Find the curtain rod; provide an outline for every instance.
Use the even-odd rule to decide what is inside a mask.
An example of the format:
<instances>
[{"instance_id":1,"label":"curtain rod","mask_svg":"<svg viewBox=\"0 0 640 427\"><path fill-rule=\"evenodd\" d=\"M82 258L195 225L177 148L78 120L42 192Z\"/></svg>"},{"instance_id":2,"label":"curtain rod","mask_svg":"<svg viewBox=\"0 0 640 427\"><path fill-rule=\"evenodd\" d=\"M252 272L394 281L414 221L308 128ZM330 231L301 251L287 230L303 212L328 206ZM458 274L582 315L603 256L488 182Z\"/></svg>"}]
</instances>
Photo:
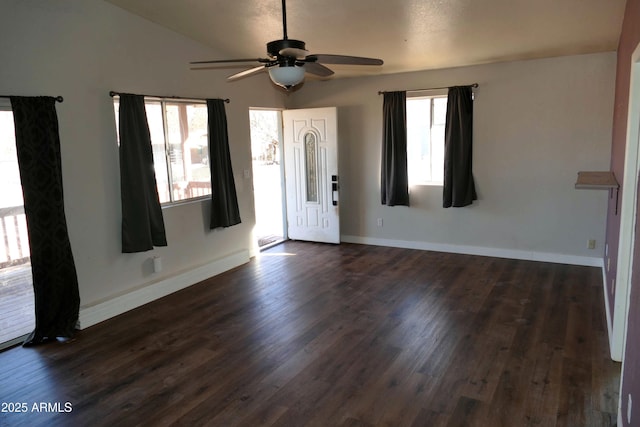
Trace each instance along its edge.
<instances>
[{"instance_id":1,"label":"curtain rod","mask_svg":"<svg viewBox=\"0 0 640 427\"><path fill-rule=\"evenodd\" d=\"M448 89L451 87L432 87L434 88L414 89L410 90L406 90L406 92L416 92L434 90L439 90ZM470 85L460 85L463 86L467 86L475 88L479 87L478 83L474 83ZM378 93L379 95L389 92L387 91L379 91Z\"/></svg>"},{"instance_id":2,"label":"curtain rod","mask_svg":"<svg viewBox=\"0 0 640 427\"><path fill-rule=\"evenodd\" d=\"M167 96L147 95L141 95L146 97L161 98L170 99L187 100L191 100L206 101L206 99L202 98L188 98L176 96ZM123 93L112 91L110 91L109 94L112 97L121 95ZM230 99L227 98L222 100L226 103L230 103Z\"/></svg>"},{"instance_id":3,"label":"curtain rod","mask_svg":"<svg viewBox=\"0 0 640 427\"><path fill-rule=\"evenodd\" d=\"M62 103L64 100L65 99L61 96L56 96L58 97L52 97L56 100L55 101ZM0 95L0 98L10 98L13 96L11 95Z\"/></svg>"}]
</instances>

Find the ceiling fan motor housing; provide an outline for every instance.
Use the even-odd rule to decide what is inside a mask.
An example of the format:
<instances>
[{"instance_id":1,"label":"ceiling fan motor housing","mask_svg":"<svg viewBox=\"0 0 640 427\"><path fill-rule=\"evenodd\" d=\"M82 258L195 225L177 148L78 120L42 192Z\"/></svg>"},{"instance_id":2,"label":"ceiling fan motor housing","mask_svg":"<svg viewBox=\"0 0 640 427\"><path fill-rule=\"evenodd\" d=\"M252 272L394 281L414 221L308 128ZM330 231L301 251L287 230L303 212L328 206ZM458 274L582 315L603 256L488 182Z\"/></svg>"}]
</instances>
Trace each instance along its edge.
<instances>
[{"instance_id":1,"label":"ceiling fan motor housing","mask_svg":"<svg viewBox=\"0 0 640 427\"><path fill-rule=\"evenodd\" d=\"M273 58L281 57L280 52L284 49L291 48L296 49L305 50L305 42L299 40L291 39L283 39L281 40L277 40L267 43L267 51L269 55Z\"/></svg>"}]
</instances>

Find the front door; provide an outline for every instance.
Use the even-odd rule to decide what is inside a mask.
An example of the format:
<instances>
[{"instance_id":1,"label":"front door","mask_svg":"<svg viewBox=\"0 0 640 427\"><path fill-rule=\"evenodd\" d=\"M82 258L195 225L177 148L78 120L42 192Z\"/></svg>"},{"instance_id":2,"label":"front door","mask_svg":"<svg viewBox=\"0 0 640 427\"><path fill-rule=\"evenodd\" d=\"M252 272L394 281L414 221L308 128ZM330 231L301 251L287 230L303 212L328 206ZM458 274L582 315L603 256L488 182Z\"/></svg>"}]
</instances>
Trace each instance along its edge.
<instances>
[{"instance_id":1,"label":"front door","mask_svg":"<svg viewBox=\"0 0 640 427\"><path fill-rule=\"evenodd\" d=\"M337 109L333 107L324 108L293 110L285 110L283 114L286 188L288 235L290 239L330 243L340 243L338 190L339 186L337 146Z\"/></svg>"}]
</instances>

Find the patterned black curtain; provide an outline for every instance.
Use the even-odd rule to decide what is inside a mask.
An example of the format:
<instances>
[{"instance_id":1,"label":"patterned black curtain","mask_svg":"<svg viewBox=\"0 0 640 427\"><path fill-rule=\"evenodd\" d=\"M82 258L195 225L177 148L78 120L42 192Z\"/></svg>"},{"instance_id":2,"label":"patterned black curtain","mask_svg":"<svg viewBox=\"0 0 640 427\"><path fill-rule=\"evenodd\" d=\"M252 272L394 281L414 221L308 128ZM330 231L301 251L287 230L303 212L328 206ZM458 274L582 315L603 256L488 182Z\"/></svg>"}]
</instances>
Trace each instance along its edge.
<instances>
[{"instance_id":1,"label":"patterned black curtain","mask_svg":"<svg viewBox=\"0 0 640 427\"><path fill-rule=\"evenodd\" d=\"M227 124L224 100L220 99L207 99L208 116L210 165L211 173L212 199L210 229L222 227L229 227L241 223L234 179L229 149Z\"/></svg>"},{"instance_id":2,"label":"patterned black curtain","mask_svg":"<svg viewBox=\"0 0 640 427\"><path fill-rule=\"evenodd\" d=\"M382 204L390 206L400 205L409 206L407 159L407 137L406 114L406 91L385 92L383 104L383 131L381 173L381 200Z\"/></svg>"},{"instance_id":3,"label":"patterned black curtain","mask_svg":"<svg viewBox=\"0 0 640 427\"><path fill-rule=\"evenodd\" d=\"M24 342L24 346L37 344L60 337L69 337L73 335L78 318L80 301L76 271L67 228L64 208L60 145L55 100L51 97L11 97L15 126L17 154L24 199L24 207L27 223L31 256L31 263L35 301L35 329Z\"/></svg>"},{"instance_id":4,"label":"patterned black curtain","mask_svg":"<svg viewBox=\"0 0 640 427\"><path fill-rule=\"evenodd\" d=\"M473 96L471 86L449 87L445 131L445 149L444 172L443 208L468 206L477 198L472 171Z\"/></svg>"},{"instance_id":5,"label":"patterned black curtain","mask_svg":"<svg viewBox=\"0 0 640 427\"><path fill-rule=\"evenodd\" d=\"M121 185L122 217L122 253L142 252L150 250L155 246L167 246L166 236L161 207L158 196L150 134L145 110L144 95L120 94L119 113L119 130L120 144L119 148Z\"/></svg>"}]
</instances>

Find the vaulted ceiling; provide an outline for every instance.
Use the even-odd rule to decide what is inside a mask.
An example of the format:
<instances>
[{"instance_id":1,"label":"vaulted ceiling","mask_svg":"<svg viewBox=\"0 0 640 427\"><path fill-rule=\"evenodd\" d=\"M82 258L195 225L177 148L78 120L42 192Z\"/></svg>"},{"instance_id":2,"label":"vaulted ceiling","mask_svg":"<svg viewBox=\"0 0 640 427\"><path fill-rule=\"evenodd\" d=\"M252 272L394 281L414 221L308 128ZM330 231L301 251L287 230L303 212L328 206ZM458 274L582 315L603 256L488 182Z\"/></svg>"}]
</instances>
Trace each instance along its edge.
<instances>
[{"instance_id":1,"label":"vaulted ceiling","mask_svg":"<svg viewBox=\"0 0 640 427\"><path fill-rule=\"evenodd\" d=\"M621 28L626 0L287 0L288 38L304 40L310 53L354 55L380 58L385 61L382 67L334 65L330 66L336 73L333 78L350 76L444 68L505 61L608 51L616 50ZM220 51L220 57L192 59L205 60L266 57L266 42L282 38L282 0L105 0L111 3Z\"/></svg>"}]
</instances>

